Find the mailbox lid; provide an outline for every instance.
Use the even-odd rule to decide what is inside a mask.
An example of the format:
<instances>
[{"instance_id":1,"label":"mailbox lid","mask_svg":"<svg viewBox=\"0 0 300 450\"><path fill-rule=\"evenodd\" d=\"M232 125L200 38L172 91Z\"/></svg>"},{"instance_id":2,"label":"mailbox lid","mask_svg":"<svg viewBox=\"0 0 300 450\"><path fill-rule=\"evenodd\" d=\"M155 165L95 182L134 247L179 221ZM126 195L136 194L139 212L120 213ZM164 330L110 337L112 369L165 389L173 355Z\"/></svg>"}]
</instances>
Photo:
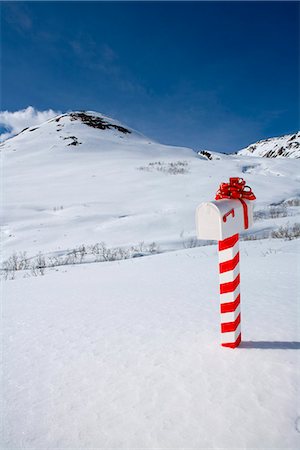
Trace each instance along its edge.
<instances>
[{"instance_id":1,"label":"mailbox lid","mask_svg":"<svg viewBox=\"0 0 300 450\"><path fill-rule=\"evenodd\" d=\"M198 239L203 239L222 240L227 238L246 229L245 225L244 208L242 202L238 200L224 199L210 202L205 202L198 206L196 213L196 226ZM253 201L243 200L247 206L248 228L253 225Z\"/></svg>"}]
</instances>

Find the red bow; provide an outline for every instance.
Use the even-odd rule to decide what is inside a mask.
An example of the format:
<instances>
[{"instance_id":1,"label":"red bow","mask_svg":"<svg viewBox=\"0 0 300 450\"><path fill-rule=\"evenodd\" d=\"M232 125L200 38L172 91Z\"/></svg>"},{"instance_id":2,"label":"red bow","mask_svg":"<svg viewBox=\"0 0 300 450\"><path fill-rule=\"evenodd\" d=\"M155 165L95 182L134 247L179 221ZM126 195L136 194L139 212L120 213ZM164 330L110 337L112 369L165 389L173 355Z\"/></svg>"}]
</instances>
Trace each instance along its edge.
<instances>
[{"instance_id":1,"label":"red bow","mask_svg":"<svg viewBox=\"0 0 300 450\"><path fill-rule=\"evenodd\" d=\"M221 183L215 197L215 200L226 198L231 199L240 199L255 200L256 198L250 187L246 185L246 182L242 178L234 177L229 179L229 183Z\"/></svg>"}]
</instances>

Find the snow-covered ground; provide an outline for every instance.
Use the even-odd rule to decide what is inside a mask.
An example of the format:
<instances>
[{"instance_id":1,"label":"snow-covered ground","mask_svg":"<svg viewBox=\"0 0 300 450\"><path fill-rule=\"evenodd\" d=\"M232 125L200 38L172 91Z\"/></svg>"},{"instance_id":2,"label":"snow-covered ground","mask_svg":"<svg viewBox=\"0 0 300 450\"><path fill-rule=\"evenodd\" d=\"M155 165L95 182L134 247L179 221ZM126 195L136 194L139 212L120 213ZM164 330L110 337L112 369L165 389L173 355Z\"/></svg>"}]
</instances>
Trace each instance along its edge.
<instances>
[{"instance_id":1,"label":"snow-covered ground","mask_svg":"<svg viewBox=\"0 0 300 450\"><path fill-rule=\"evenodd\" d=\"M236 350L219 347L219 313L217 255L217 246L190 249L126 261L70 266L60 271L48 271L44 277L19 278L4 284L3 322L4 374L4 448L114 448L118 449L237 448L300 448L299 371L299 290L297 241L264 240L241 243L242 297L242 324L243 344Z\"/></svg>"},{"instance_id":2,"label":"snow-covered ground","mask_svg":"<svg viewBox=\"0 0 300 450\"><path fill-rule=\"evenodd\" d=\"M92 113L106 124L103 129L87 125L73 115L64 115L21 133L1 145L3 209L2 238L3 260L15 253L26 251L29 258L38 255L64 255L81 244L88 246L103 242L109 247L128 248L141 242L147 247L154 241L162 252L148 257L108 262L91 263L91 254L79 264L47 268L43 276L20 270L9 281L2 280L3 408L2 447L6 449L32 448L198 449L203 448L300 448L299 369L300 335L299 241L265 238L274 230L300 222L300 159L214 154L212 160L189 149L160 145L111 119ZM242 345L233 351L219 346L219 311L217 246L213 245L193 248L195 232L194 214L198 203L213 198L220 182L227 181L230 176L243 176L256 194L255 223L249 233L265 239L241 242Z\"/></svg>"}]
</instances>

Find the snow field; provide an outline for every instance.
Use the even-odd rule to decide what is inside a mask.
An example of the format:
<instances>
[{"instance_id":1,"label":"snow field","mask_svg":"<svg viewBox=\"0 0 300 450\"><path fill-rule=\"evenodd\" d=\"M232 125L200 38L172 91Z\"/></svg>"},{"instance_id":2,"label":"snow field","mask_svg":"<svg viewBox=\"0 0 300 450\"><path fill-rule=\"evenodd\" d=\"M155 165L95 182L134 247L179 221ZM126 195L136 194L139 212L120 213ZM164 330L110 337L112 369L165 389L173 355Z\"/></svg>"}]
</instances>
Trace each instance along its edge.
<instances>
[{"instance_id":1,"label":"snow field","mask_svg":"<svg viewBox=\"0 0 300 450\"><path fill-rule=\"evenodd\" d=\"M241 243L241 275L242 347L233 350L220 347L219 325L218 259L216 246L197 248L123 261L73 266L47 273L44 277L17 279L3 284L4 412L4 448L176 448L299 448L300 436L295 427L299 415L299 293L296 274L299 269L297 241L264 240Z\"/></svg>"}]
</instances>

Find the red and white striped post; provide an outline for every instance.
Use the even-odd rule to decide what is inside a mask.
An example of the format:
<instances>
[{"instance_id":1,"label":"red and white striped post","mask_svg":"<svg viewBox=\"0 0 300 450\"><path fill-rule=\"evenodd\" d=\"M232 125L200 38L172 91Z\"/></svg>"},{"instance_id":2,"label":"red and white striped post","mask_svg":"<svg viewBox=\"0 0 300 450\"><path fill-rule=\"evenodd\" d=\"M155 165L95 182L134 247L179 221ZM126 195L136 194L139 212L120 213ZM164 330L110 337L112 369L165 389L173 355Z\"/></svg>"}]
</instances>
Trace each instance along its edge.
<instances>
[{"instance_id":1,"label":"red and white striped post","mask_svg":"<svg viewBox=\"0 0 300 450\"><path fill-rule=\"evenodd\" d=\"M234 348L240 344L241 340L241 326L240 303L240 279L239 256L239 234L237 234L218 242L219 256L219 267L220 289L221 332L221 342L222 346Z\"/></svg>"},{"instance_id":2,"label":"red and white striped post","mask_svg":"<svg viewBox=\"0 0 300 450\"><path fill-rule=\"evenodd\" d=\"M225 347L237 348L241 341L241 320L240 301L239 232L249 228L253 223L253 201L255 197L251 189L246 185L244 180L240 178L230 178L229 183L222 183L215 197L215 201L202 203L197 209L196 216L197 237L200 239L207 239L218 240L219 260L220 296L221 326L221 345Z\"/></svg>"}]
</instances>

